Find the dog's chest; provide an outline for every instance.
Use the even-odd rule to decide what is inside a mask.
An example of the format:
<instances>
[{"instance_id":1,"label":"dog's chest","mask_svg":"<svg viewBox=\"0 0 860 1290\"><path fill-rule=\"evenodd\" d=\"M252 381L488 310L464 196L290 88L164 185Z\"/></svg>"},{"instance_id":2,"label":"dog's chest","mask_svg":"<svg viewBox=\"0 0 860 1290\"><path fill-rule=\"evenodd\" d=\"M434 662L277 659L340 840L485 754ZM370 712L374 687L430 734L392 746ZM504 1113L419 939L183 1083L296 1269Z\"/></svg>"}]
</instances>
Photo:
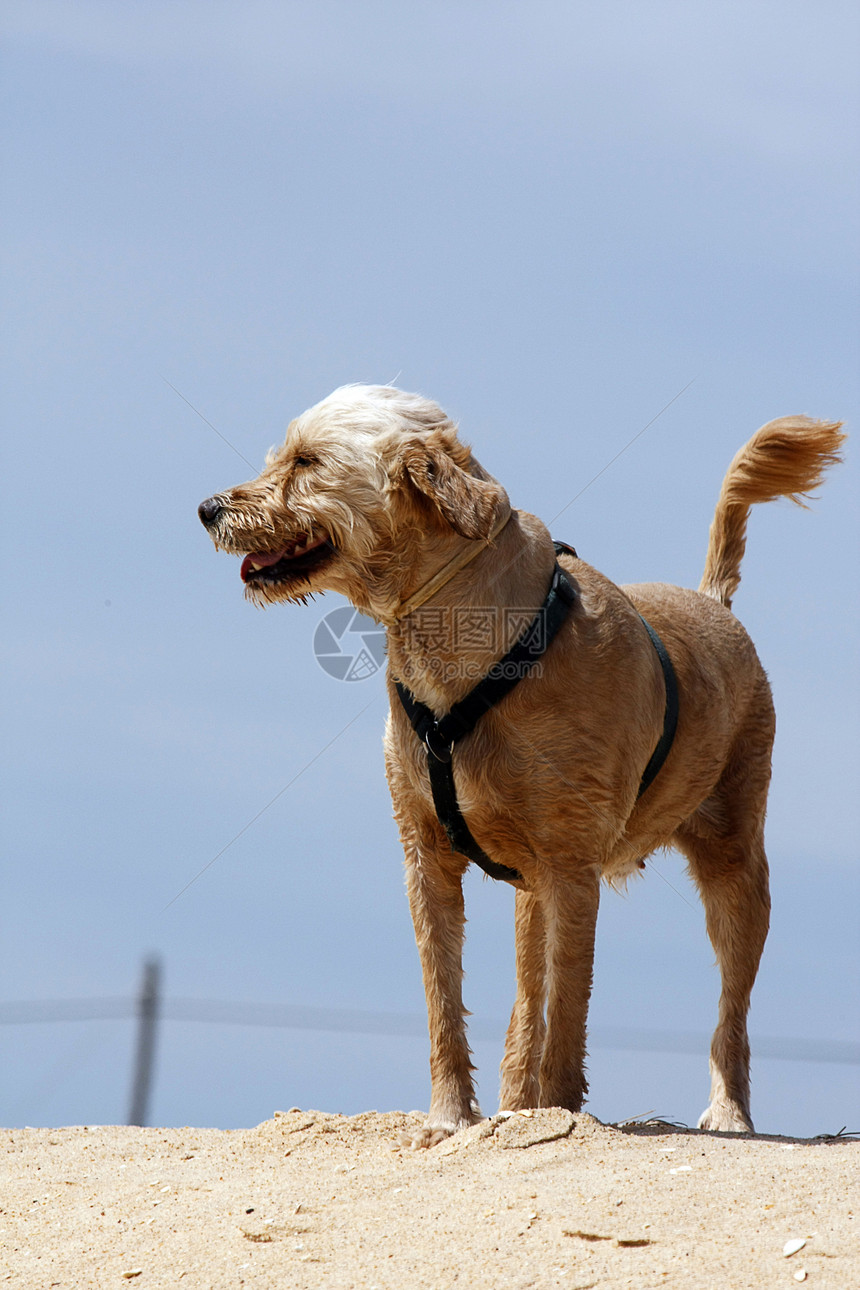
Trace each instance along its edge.
<instances>
[{"instance_id":1,"label":"dog's chest","mask_svg":"<svg viewBox=\"0 0 860 1290\"><path fill-rule=\"evenodd\" d=\"M499 755L499 741L492 738L491 719L487 718L486 727L452 749L451 762L456 804L476 842L494 860L506 864L545 848L547 829L540 827L542 796L517 762ZM406 787L404 804L408 814L432 815L444 826L447 819L439 817L433 795L428 763L428 750L408 727L391 740L396 754L390 759L396 773L389 773L390 785L396 800ZM547 812L543 812L545 826L551 818Z\"/></svg>"}]
</instances>

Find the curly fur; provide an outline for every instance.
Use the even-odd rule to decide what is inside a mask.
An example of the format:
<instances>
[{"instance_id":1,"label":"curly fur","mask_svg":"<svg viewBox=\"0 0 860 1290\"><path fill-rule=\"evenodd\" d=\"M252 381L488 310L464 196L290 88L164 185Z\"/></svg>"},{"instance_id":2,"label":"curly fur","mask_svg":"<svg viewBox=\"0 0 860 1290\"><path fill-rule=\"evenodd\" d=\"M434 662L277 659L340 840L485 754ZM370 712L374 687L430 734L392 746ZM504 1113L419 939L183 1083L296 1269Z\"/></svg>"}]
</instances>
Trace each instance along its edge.
<instances>
[{"instance_id":1,"label":"curly fur","mask_svg":"<svg viewBox=\"0 0 860 1290\"><path fill-rule=\"evenodd\" d=\"M763 832L774 726L770 687L750 639L728 607L739 582L750 505L784 495L796 501L816 487L844 441L837 424L791 416L765 425L733 459L717 504L700 591L655 583L619 588L581 559L561 557L577 596L575 608L532 675L518 685L456 748L455 773L460 804L474 837L491 858L523 875L516 897L517 992L502 1065L501 1106L510 1110L557 1104L577 1111L586 1095L585 1037L600 881L623 882L658 847L674 846L684 854L702 900L722 979L718 1021L711 1047L711 1100L699 1123L715 1131L751 1131L746 1015L770 916ZM482 469L437 404L388 387L351 385L336 392L292 422L258 479L206 499L200 513L218 547L245 556L246 595L258 605L299 600L316 591L334 589L390 627L388 641L391 710L385 736L386 769L405 854L407 887L427 997L433 1091L427 1123L415 1144L426 1146L478 1119L462 997L463 857L452 852L432 806L424 756L393 689L399 679L440 716L504 653L543 601L556 559L550 535L538 518L516 509L493 543L488 539L510 506L505 490ZM643 613L667 645L679 683L680 716L674 745L654 784L639 798L638 783L661 732L665 699L662 670L638 614ZM396 609L469 543L484 548L420 609L399 618ZM497 630L457 637L464 614Z\"/></svg>"}]
</instances>

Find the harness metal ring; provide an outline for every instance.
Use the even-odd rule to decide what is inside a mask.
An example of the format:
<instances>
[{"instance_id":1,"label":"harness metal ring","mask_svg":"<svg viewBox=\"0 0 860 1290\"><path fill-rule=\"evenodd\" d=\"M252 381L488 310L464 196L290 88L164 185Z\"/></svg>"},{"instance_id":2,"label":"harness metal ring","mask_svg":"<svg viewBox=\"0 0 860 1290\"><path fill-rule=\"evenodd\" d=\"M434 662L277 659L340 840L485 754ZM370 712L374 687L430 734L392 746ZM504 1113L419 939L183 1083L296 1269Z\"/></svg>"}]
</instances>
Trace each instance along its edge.
<instances>
[{"instance_id":1,"label":"harness metal ring","mask_svg":"<svg viewBox=\"0 0 860 1290\"><path fill-rule=\"evenodd\" d=\"M451 763L454 740L445 742L437 727L433 726L426 731L424 739L427 749L437 761L444 763Z\"/></svg>"}]
</instances>

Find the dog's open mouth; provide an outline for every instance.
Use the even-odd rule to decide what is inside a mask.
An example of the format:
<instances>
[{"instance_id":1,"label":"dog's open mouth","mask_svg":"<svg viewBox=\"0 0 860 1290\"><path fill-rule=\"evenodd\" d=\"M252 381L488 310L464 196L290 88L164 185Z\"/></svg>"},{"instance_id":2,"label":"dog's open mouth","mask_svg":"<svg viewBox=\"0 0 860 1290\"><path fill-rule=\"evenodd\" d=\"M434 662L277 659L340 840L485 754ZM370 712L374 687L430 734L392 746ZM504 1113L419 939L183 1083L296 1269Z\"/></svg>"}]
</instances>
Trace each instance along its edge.
<instances>
[{"instance_id":1,"label":"dog's open mouth","mask_svg":"<svg viewBox=\"0 0 860 1290\"><path fill-rule=\"evenodd\" d=\"M255 585L281 583L301 575L306 576L334 556L335 550L329 538L324 535L299 534L282 548L273 552L253 552L245 556L241 566L241 576L244 583Z\"/></svg>"}]
</instances>

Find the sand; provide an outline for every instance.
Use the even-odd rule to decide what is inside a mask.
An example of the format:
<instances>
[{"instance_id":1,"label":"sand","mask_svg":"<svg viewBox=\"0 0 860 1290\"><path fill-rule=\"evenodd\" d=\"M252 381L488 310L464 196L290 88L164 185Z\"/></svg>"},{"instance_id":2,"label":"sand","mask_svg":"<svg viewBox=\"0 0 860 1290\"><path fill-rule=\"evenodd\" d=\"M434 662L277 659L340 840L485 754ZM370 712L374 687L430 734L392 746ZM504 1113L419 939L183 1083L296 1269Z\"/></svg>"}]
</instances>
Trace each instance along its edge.
<instances>
[{"instance_id":1,"label":"sand","mask_svg":"<svg viewBox=\"0 0 860 1290\"><path fill-rule=\"evenodd\" d=\"M413 1151L400 1140L422 1122L419 1114L370 1113L349 1117L292 1109L246 1131L105 1127L5 1130L0 1174L0 1283L31 1290L131 1287L229 1288L404 1290L456 1287L675 1288L713 1290L806 1286L821 1290L849 1290L860 1285L857 1221L859 1143L849 1139L812 1140L715 1136L657 1123L610 1128L586 1114L550 1109L493 1118L427 1151ZM787 1241L803 1247L786 1255Z\"/></svg>"}]
</instances>

